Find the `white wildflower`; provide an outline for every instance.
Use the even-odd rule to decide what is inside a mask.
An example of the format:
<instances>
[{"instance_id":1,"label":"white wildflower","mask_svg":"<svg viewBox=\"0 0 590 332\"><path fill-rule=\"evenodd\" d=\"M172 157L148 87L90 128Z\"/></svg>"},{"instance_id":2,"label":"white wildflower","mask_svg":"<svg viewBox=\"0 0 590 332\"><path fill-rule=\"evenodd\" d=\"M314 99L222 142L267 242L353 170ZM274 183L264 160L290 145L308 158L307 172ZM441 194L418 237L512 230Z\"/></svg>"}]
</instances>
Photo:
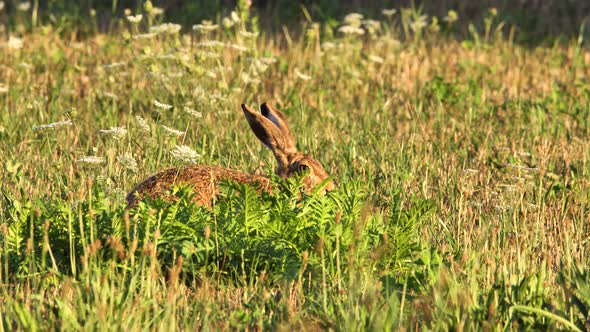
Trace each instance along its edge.
<instances>
[{"instance_id":1,"label":"white wildflower","mask_svg":"<svg viewBox=\"0 0 590 332\"><path fill-rule=\"evenodd\" d=\"M123 189L119 187L114 187L116 188L109 188L107 191L108 195L113 198L117 200L124 200L127 194L127 192Z\"/></svg>"},{"instance_id":2,"label":"white wildflower","mask_svg":"<svg viewBox=\"0 0 590 332\"><path fill-rule=\"evenodd\" d=\"M197 44L197 46L202 47L207 47L209 48L222 47L226 45L224 43L217 40L212 40L208 41L205 41Z\"/></svg>"},{"instance_id":3,"label":"white wildflower","mask_svg":"<svg viewBox=\"0 0 590 332\"><path fill-rule=\"evenodd\" d=\"M423 28L427 26L427 21L428 17L425 15L421 15L412 22L410 24L411 29L416 33L420 32Z\"/></svg>"},{"instance_id":4,"label":"white wildflower","mask_svg":"<svg viewBox=\"0 0 590 332\"><path fill-rule=\"evenodd\" d=\"M241 21L241 20L237 12L236 11L232 11L230 15L231 18L233 22L238 23Z\"/></svg>"},{"instance_id":5,"label":"white wildflower","mask_svg":"<svg viewBox=\"0 0 590 332\"><path fill-rule=\"evenodd\" d=\"M151 131L151 129L147 121L142 117L138 115L137 114L136 119L137 123L140 129L146 133Z\"/></svg>"},{"instance_id":6,"label":"white wildflower","mask_svg":"<svg viewBox=\"0 0 590 332\"><path fill-rule=\"evenodd\" d=\"M195 24L197 25L193 25L192 29L193 31L204 32L208 32L216 30L219 26L215 24L216 25L210 24Z\"/></svg>"},{"instance_id":7,"label":"white wildflower","mask_svg":"<svg viewBox=\"0 0 590 332\"><path fill-rule=\"evenodd\" d=\"M247 84L253 84L255 85L261 82L260 81L258 78L252 76L245 72L241 74L241 78L244 83Z\"/></svg>"},{"instance_id":8,"label":"white wildflower","mask_svg":"<svg viewBox=\"0 0 590 332\"><path fill-rule=\"evenodd\" d=\"M355 27L360 27L361 21L363 19L363 15L358 13L351 13L347 15L346 15L343 20L346 25L349 25Z\"/></svg>"},{"instance_id":9,"label":"white wildflower","mask_svg":"<svg viewBox=\"0 0 590 332\"><path fill-rule=\"evenodd\" d=\"M130 154L126 153L127 154L121 154L117 156L117 159L122 166L128 170L132 171L134 172L138 170L138 164L134 157Z\"/></svg>"},{"instance_id":10,"label":"white wildflower","mask_svg":"<svg viewBox=\"0 0 590 332\"><path fill-rule=\"evenodd\" d=\"M17 9L20 11L28 11L30 9L31 5L31 3L27 1L26 2L22 2L18 5Z\"/></svg>"},{"instance_id":11,"label":"white wildflower","mask_svg":"<svg viewBox=\"0 0 590 332\"><path fill-rule=\"evenodd\" d=\"M221 93L217 92L210 94L209 97L211 101L219 101L223 99L223 95Z\"/></svg>"},{"instance_id":12,"label":"white wildflower","mask_svg":"<svg viewBox=\"0 0 590 332\"><path fill-rule=\"evenodd\" d=\"M378 42L388 47L393 49L397 49L401 47L401 43L400 41L395 39L388 36L381 36Z\"/></svg>"},{"instance_id":13,"label":"white wildflower","mask_svg":"<svg viewBox=\"0 0 590 332\"><path fill-rule=\"evenodd\" d=\"M66 121L55 122L46 124L36 125L32 126L32 130L36 131L45 130L50 130L55 129L66 126L69 126L73 124L71 120L64 120Z\"/></svg>"},{"instance_id":14,"label":"white wildflower","mask_svg":"<svg viewBox=\"0 0 590 332\"><path fill-rule=\"evenodd\" d=\"M28 63L23 61L24 62L20 62L18 65L19 68L24 68L22 69L29 70L33 68L33 66L32 65Z\"/></svg>"},{"instance_id":15,"label":"white wildflower","mask_svg":"<svg viewBox=\"0 0 590 332\"><path fill-rule=\"evenodd\" d=\"M377 32L381 29L381 25L379 21L367 19L368 20L363 20L362 23L365 29L371 34L373 34Z\"/></svg>"},{"instance_id":16,"label":"white wildflower","mask_svg":"<svg viewBox=\"0 0 590 332\"><path fill-rule=\"evenodd\" d=\"M15 50L20 49L23 47L23 42L21 38L10 36L7 42L6 41L6 46L7 48Z\"/></svg>"},{"instance_id":17,"label":"white wildflower","mask_svg":"<svg viewBox=\"0 0 590 332\"><path fill-rule=\"evenodd\" d=\"M321 48L324 50L330 50L335 48L338 46L335 43L331 42L325 42L321 44Z\"/></svg>"},{"instance_id":18,"label":"white wildflower","mask_svg":"<svg viewBox=\"0 0 590 332\"><path fill-rule=\"evenodd\" d=\"M253 62L253 66L254 66L257 73L259 74L263 73L268 69L268 65L258 59L254 59Z\"/></svg>"},{"instance_id":19,"label":"white wildflower","mask_svg":"<svg viewBox=\"0 0 590 332\"><path fill-rule=\"evenodd\" d=\"M124 66L125 64L126 66L126 62L114 62L116 63L107 64L103 65L103 68L110 69L112 69Z\"/></svg>"},{"instance_id":20,"label":"white wildflower","mask_svg":"<svg viewBox=\"0 0 590 332\"><path fill-rule=\"evenodd\" d=\"M171 23L164 23L159 25L150 27L150 32L155 33L161 34L165 33L170 34L175 34L181 31L181 27L179 24Z\"/></svg>"},{"instance_id":21,"label":"white wildflower","mask_svg":"<svg viewBox=\"0 0 590 332\"><path fill-rule=\"evenodd\" d=\"M344 25L346 26L342 26L337 30L340 32L344 34L351 34L362 35L366 32L363 29L349 25Z\"/></svg>"},{"instance_id":22,"label":"white wildflower","mask_svg":"<svg viewBox=\"0 0 590 332\"><path fill-rule=\"evenodd\" d=\"M228 29L232 27L235 23L229 18L225 17L222 20L222 24L224 28Z\"/></svg>"},{"instance_id":23,"label":"white wildflower","mask_svg":"<svg viewBox=\"0 0 590 332\"><path fill-rule=\"evenodd\" d=\"M105 162L104 158L95 156L84 156L77 160L77 162L87 164L101 164Z\"/></svg>"},{"instance_id":24,"label":"white wildflower","mask_svg":"<svg viewBox=\"0 0 590 332\"><path fill-rule=\"evenodd\" d=\"M129 22L133 24L135 24L139 23L142 19L142 14L132 16L132 15L126 17Z\"/></svg>"},{"instance_id":25,"label":"white wildflower","mask_svg":"<svg viewBox=\"0 0 590 332\"><path fill-rule=\"evenodd\" d=\"M196 86L192 93L195 98L200 99L204 99L206 94L205 90L200 86Z\"/></svg>"},{"instance_id":26,"label":"white wildflower","mask_svg":"<svg viewBox=\"0 0 590 332\"><path fill-rule=\"evenodd\" d=\"M8 93L9 89L8 85L0 83L0 94Z\"/></svg>"},{"instance_id":27,"label":"white wildflower","mask_svg":"<svg viewBox=\"0 0 590 332\"><path fill-rule=\"evenodd\" d=\"M509 209L509 207L500 205L495 205L494 208L497 212L503 212L505 210Z\"/></svg>"},{"instance_id":28,"label":"white wildflower","mask_svg":"<svg viewBox=\"0 0 590 332\"><path fill-rule=\"evenodd\" d=\"M110 98L114 100L118 100L118 96L115 94L111 92L106 91L101 94L105 97Z\"/></svg>"},{"instance_id":29,"label":"white wildflower","mask_svg":"<svg viewBox=\"0 0 590 332\"><path fill-rule=\"evenodd\" d=\"M198 52L198 56L203 59L215 59L220 57L220 54L213 52L208 51Z\"/></svg>"},{"instance_id":30,"label":"white wildflower","mask_svg":"<svg viewBox=\"0 0 590 332\"><path fill-rule=\"evenodd\" d=\"M169 110L174 106L160 102L159 101L154 99L153 102L154 106L156 106L158 108L165 110Z\"/></svg>"},{"instance_id":31,"label":"white wildflower","mask_svg":"<svg viewBox=\"0 0 590 332\"><path fill-rule=\"evenodd\" d=\"M217 75L214 71L208 70L204 73L210 78L213 79L217 79Z\"/></svg>"},{"instance_id":32,"label":"white wildflower","mask_svg":"<svg viewBox=\"0 0 590 332\"><path fill-rule=\"evenodd\" d=\"M188 146L184 145L176 145L170 152L170 153L174 159L183 163L188 164L194 164L198 161L196 160L201 157L199 154Z\"/></svg>"},{"instance_id":33,"label":"white wildflower","mask_svg":"<svg viewBox=\"0 0 590 332\"><path fill-rule=\"evenodd\" d=\"M256 32L251 32L244 30L239 31L240 35L246 38L254 38L258 36L258 33Z\"/></svg>"},{"instance_id":34,"label":"white wildflower","mask_svg":"<svg viewBox=\"0 0 590 332\"><path fill-rule=\"evenodd\" d=\"M154 57L157 59L162 60L169 60L176 59L176 56L173 54L160 54Z\"/></svg>"},{"instance_id":35,"label":"white wildflower","mask_svg":"<svg viewBox=\"0 0 590 332\"><path fill-rule=\"evenodd\" d=\"M189 50L185 49L181 49L180 51L176 53L177 59L178 59L184 63L190 62L192 60L192 56L188 54Z\"/></svg>"},{"instance_id":36,"label":"white wildflower","mask_svg":"<svg viewBox=\"0 0 590 332\"><path fill-rule=\"evenodd\" d=\"M368 59L373 62L381 64L384 63L384 59L382 57L375 55L370 54L369 56L368 54Z\"/></svg>"},{"instance_id":37,"label":"white wildflower","mask_svg":"<svg viewBox=\"0 0 590 332\"><path fill-rule=\"evenodd\" d=\"M185 132L179 130L163 125L161 125L163 129L164 129L166 133L172 136L181 136L185 134Z\"/></svg>"},{"instance_id":38,"label":"white wildflower","mask_svg":"<svg viewBox=\"0 0 590 332\"><path fill-rule=\"evenodd\" d=\"M191 108L185 106L184 109L185 112L195 118L200 118L202 117L202 113L195 110Z\"/></svg>"},{"instance_id":39,"label":"white wildflower","mask_svg":"<svg viewBox=\"0 0 590 332\"><path fill-rule=\"evenodd\" d=\"M150 39L158 35L155 33L143 33L145 34L141 34L135 35L134 34L133 39Z\"/></svg>"},{"instance_id":40,"label":"white wildflower","mask_svg":"<svg viewBox=\"0 0 590 332\"><path fill-rule=\"evenodd\" d=\"M474 175L479 173L479 171L474 169L470 169L468 168L466 169L465 169L461 172L465 175Z\"/></svg>"},{"instance_id":41,"label":"white wildflower","mask_svg":"<svg viewBox=\"0 0 590 332\"><path fill-rule=\"evenodd\" d=\"M108 129L103 129L99 130L99 133L104 134L110 136L114 139L116 140L120 140L124 138L127 134L127 129L124 127L111 127Z\"/></svg>"},{"instance_id":42,"label":"white wildflower","mask_svg":"<svg viewBox=\"0 0 590 332\"><path fill-rule=\"evenodd\" d=\"M158 16L163 14L164 13L164 9L159 7L153 7L150 12L153 16Z\"/></svg>"},{"instance_id":43,"label":"white wildflower","mask_svg":"<svg viewBox=\"0 0 590 332\"><path fill-rule=\"evenodd\" d=\"M175 72L168 72L166 75L171 78L179 78L183 76L184 74L185 73L181 71L177 71Z\"/></svg>"},{"instance_id":44,"label":"white wildflower","mask_svg":"<svg viewBox=\"0 0 590 332\"><path fill-rule=\"evenodd\" d=\"M230 47L241 52L244 52L248 50L247 48L241 45L235 44L231 44Z\"/></svg>"},{"instance_id":45,"label":"white wildflower","mask_svg":"<svg viewBox=\"0 0 590 332\"><path fill-rule=\"evenodd\" d=\"M267 65L269 65L273 64L277 62L277 59L274 57L264 57L260 58L260 60L261 62Z\"/></svg>"},{"instance_id":46,"label":"white wildflower","mask_svg":"<svg viewBox=\"0 0 590 332\"><path fill-rule=\"evenodd\" d=\"M395 9L383 9L382 12L383 15L389 18L396 14L397 10Z\"/></svg>"},{"instance_id":47,"label":"white wildflower","mask_svg":"<svg viewBox=\"0 0 590 332\"><path fill-rule=\"evenodd\" d=\"M308 81L312 79L312 77L303 73L296 69L295 72L296 76L297 76L301 79L305 81Z\"/></svg>"}]
</instances>

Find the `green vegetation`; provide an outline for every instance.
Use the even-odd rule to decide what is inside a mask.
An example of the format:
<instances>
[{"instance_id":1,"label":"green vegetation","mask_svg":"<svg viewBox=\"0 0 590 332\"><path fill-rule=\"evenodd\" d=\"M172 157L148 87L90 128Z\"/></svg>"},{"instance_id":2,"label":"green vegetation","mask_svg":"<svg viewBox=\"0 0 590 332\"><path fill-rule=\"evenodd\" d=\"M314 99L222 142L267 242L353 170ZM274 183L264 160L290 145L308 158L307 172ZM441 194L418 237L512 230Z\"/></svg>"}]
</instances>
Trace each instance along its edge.
<instances>
[{"instance_id":1,"label":"green vegetation","mask_svg":"<svg viewBox=\"0 0 590 332\"><path fill-rule=\"evenodd\" d=\"M112 24L112 32L104 35L92 15L74 32L56 22L33 24L30 8L22 10L9 29L12 37L0 40L0 192L0 331L9 330L397 330L590 330L590 228L588 220L590 193L590 84L590 52L584 46L584 38L532 48L514 44L515 33L491 9L481 22L468 23L469 36L459 40L454 33L457 16L453 11L440 18L424 16L420 8L383 11L370 20L357 14L321 23L309 20L298 28L264 32L246 1L240 1L234 13L223 13L188 30L162 21L162 14L148 2ZM302 193L298 179L273 179L275 192L259 196L254 188L227 181L212 208L192 205L190 188L176 188L177 202L145 201L132 211L125 211L124 195L143 179L164 168L193 161L268 175L276 165L273 157L251 133L238 106L243 102L253 105L266 101L275 105L288 116L299 147L320 160L339 186L325 196Z\"/></svg>"}]
</instances>

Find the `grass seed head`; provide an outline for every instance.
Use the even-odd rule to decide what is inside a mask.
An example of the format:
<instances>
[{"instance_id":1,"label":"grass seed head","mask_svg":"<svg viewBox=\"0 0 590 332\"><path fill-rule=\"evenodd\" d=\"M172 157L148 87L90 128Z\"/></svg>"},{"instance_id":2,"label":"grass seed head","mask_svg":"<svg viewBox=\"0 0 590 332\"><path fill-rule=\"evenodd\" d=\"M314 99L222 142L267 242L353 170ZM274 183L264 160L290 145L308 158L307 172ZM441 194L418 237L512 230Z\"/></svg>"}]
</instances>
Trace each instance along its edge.
<instances>
[{"instance_id":1,"label":"grass seed head","mask_svg":"<svg viewBox=\"0 0 590 332\"><path fill-rule=\"evenodd\" d=\"M302 80L304 81L308 81L312 79L313 78L309 75L303 73L296 69L295 72L296 76Z\"/></svg>"},{"instance_id":2,"label":"grass seed head","mask_svg":"<svg viewBox=\"0 0 590 332\"><path fill-rule=\"evenodd\" d=\"M34 125L32 128L33 131L37 131L52 130L63 127L73 125L72 120L66 120L64 121L56 122L45 124L38 125Z\"/></svg>"}]
</instances>

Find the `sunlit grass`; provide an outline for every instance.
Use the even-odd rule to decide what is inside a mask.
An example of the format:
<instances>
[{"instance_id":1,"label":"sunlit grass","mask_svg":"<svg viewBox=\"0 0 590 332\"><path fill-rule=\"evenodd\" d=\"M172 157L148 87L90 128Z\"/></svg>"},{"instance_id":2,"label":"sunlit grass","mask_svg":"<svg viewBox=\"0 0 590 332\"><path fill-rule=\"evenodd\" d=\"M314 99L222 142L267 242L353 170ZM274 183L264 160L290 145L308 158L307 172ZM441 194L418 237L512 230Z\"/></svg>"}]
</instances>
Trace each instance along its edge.
<instances>
[{"instance_id":1,"label":"sunlit grass","mask_svg":"<svg viewBox=\"0 0 590 332\"><path fill-rule=\"evenodd\" d=\"M2 161L0 238L1 328L6 329L228 329L421 329L588 329L588 240L590 88L586 82L590 66L590 54L581 39L548 47L529 48L513 43L513 36L491 9L480 32L473 27L469 39L457 40L451 34L456 12L435 20L416 10L384 11L380 18L348 14L337 27L306 22L300 35L287 29L274 35L259 30L256 17L242 1L240 7L218 21L198 23L187 31L161 21L160 13L147 7L120 20L114 34L93 34L81 40L61 32L59 25L48 25L0 40L0 157ZM276 183L284 191L260 198L246 188L230 186L213 210L177 203L152 202L141 205L135 214L126 214L124 197L137 183L161 169L181 163L213 164L260 174L271 174L276 161L249 130L238 106L242 103L258 104L268 100L288 116L299 148L318 158L340 187L327 197L301 196L293 183Z\"/></svg>"}]
</instances>

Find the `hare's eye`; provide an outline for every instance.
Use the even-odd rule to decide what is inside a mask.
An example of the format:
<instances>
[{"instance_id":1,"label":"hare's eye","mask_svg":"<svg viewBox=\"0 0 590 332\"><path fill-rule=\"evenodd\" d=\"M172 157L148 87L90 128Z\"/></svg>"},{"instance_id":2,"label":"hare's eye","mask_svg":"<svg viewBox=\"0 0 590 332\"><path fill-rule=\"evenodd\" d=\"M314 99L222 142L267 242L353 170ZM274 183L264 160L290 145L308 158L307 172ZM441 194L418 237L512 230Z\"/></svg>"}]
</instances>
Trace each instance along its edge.
<instances>
[{"instance_id":1,"label":"hare's eye","mask_svg":"<svg viewBox=\"0 0 590 332\"><path fill-rule=\"evenodd\" d=\"M297 167L297 172L301 172L300 173L307 171L309 168L309 166L305 164L299 164Z\"/></svg>"}]
</instances>

